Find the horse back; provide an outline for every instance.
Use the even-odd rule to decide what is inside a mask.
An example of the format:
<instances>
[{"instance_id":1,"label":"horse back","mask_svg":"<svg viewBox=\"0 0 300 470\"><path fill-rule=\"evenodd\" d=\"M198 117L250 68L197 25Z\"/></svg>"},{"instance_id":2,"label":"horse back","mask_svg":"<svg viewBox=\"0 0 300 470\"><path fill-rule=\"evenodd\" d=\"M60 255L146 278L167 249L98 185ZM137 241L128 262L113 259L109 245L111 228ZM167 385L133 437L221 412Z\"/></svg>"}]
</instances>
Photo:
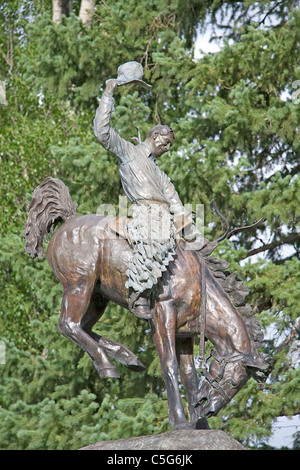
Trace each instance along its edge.
<instances>
[{"instance_id":1,"label":"horse back","mask_svg":"<svg viewBox=\"0 0 300 470\"><path fill-rule=\"evenodd\" d=\"M101 247L107 235L106 225L107 227L109 217L93 214L71 217L55 232L49 243L46 256L49 263L54 273L60 282L64 285L70 286L80 282L88 277L92 277L96 275L99 262L99 256L101 253Z\"/></svg>"},{"instance_id":2,"label":"horse back","mask_svg":"<svg viewBox=\"0 0 300 470\"><path fill-rule=\"evenodd\" d=\"M113 217L94 214L75 216L67 220L55 233L51 239L47 251L47 259L57 279L67 288L75 288L83 283L95 283L99 280L101 293L108 298L124 306L127 304L128 294L125 284L127 279L126 272L131 254L131 250L126 240L122 239L110 228L113 221Z\"/></svg>"}]
</instances>

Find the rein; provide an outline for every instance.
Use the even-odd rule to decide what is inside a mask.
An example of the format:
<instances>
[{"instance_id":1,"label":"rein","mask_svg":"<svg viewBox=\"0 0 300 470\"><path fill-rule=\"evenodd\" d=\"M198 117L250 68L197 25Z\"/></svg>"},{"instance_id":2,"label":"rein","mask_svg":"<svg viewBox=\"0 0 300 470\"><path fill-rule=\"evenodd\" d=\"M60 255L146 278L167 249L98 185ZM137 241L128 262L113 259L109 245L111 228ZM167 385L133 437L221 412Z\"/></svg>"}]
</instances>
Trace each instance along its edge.
<instances>
[{"instance_id":1,"label":"rein","mask_svg":"<svg viewBox=\"0 0 300 470\"><path fill-rule=\"evenodd\" d=\"M205 352L205 337L206 315L206 303L207 299L206 292L206 269L205 262L204 258L201 258L201 304L200 327L200 337L199 354L200 370L203 372L205 368L206 361L204 356Z\"/></svg>"}]
</instances>

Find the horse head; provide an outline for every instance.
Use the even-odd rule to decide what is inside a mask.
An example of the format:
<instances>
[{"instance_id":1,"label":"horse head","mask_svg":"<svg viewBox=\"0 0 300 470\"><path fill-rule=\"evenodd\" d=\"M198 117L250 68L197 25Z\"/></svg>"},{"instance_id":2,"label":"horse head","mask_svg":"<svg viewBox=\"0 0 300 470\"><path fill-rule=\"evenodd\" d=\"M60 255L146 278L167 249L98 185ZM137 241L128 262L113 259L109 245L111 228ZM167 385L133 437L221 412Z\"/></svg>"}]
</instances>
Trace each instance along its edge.
<instances>
[{"instance_id":1,"label":"horse head","mask_svg":"<svg viewBox=\"0 0 300 470\"><path fill-rule=\"evenodd\" d=\"M250 374L246 366L243 362L243 354L236 355L226 358L225 357L221 358L214 352L215 359L211 364L209 370L202 368L203 378L199 385L200 387L195 399L194 405L197 410L197 414L202 417L209 417L214 416L232 400L232 399L245 384L249 378Z\"/></svg>"}]
</instances>

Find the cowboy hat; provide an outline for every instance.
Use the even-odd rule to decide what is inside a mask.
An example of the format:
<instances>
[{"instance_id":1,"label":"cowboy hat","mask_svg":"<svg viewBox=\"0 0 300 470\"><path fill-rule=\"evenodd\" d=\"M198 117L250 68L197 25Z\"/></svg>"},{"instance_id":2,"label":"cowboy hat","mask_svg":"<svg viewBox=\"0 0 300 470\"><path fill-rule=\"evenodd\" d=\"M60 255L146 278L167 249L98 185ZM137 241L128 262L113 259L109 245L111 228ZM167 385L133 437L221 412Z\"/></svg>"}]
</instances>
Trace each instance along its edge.
<instances>
[{"instance_id":1,"label":"cowboy hat","mask_svg":"<svg viewBox=\"0 0 300 470\"><path fill-rule=\"evenodd\" d=\"M143 76L143 69L142 65L135 61L131 61L125 63L118 67L118 74L117 78L118 86L124 85L130 83L138 83L145 88L149 89L153 87L142 80Z\"/></svg>"}]
</instances>

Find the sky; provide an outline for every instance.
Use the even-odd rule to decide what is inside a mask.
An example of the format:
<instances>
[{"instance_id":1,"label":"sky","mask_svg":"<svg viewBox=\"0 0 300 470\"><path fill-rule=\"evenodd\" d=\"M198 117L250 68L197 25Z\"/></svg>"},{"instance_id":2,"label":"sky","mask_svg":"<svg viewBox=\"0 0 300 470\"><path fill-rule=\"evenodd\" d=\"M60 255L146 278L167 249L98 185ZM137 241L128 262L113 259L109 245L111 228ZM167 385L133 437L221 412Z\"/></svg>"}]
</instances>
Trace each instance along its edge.
<instances>
[{"instance_id":1,"label":"sky","mask_svg":"<svg viewBox=\"0 0 300 470\"><path fill-rule=\"evenodd\" d=\"M276 422L273 426L273 436L269 439L268 444L274 447L279 448L283 446L287 447L292 448L294 439L293 438L293 434L298 431L300 431L300 415L289 418L285 417L279 417Z\"/></svg>"}]
</instances>

